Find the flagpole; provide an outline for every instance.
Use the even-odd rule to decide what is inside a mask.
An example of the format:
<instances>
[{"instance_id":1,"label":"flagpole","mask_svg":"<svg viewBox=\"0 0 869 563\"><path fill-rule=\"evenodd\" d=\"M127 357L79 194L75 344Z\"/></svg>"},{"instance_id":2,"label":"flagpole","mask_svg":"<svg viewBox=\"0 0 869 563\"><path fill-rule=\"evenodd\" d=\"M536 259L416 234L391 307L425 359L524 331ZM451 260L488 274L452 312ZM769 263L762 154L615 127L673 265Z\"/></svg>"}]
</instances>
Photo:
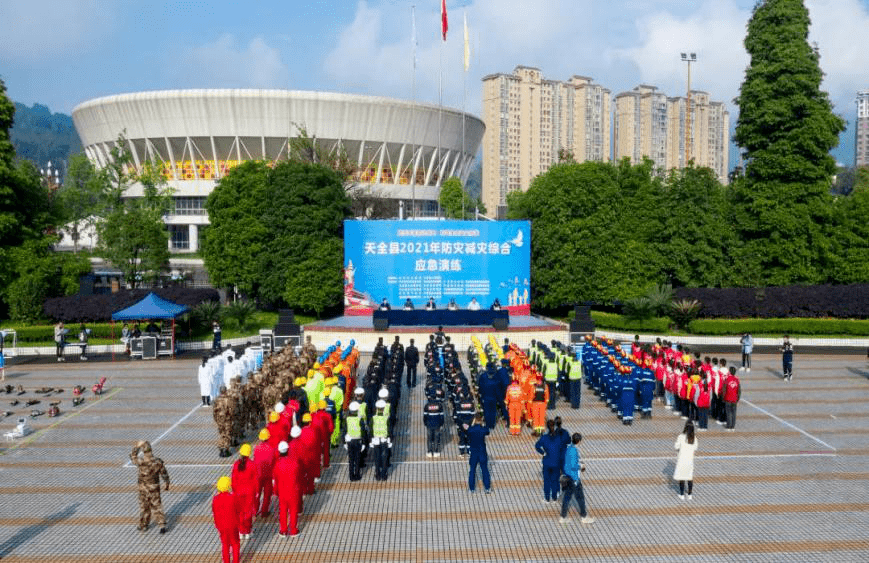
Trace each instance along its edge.
<instances>
[{"instance_id":1,"label":"flagpole","mask_svg":"<svg viewBox=\"0 0 869 563\"><path fill-rule=\"evenodd\" d=\"M415 124L415 96L416 92L415 83L416 59L416 36L415 13L415 5L412 5L412 55L413 59L412 64L412 95L411 118L411 135L412 141L411 164L411 179L412 201L411 215L415 220L416 216L416 208L415 195L416 165Z\"/></svg>"},{"instance_id":2,"label":"flagpole","mask_svg":"<svg viewBox=\"0 0 869 563\"><path fill-rule=\"evenodd\" d=\"M465 154L465 126L466 106L467 84L467 61L468 37L467 14L465 9L464 18L464 37L465 43L463 53L463 92L462 115L462 150L460 156L462 163L462 167L459 171L460 176L463 175L463 171ZM463 184L462 195L462 219L465 220L465 211L466 207L465 198L466 192L465 187Z\"/></svg>"},{"instance_id":3,"label":"flagpole","mask_svg":"<svg viewBox=\"0 0 869 563\"><path fill-rule=\"evenodd\" d=\"M443 46L446 41L442 41L440 46L439 75L439 96L438 129L438 142L435 163L437 174L437 182L440 187L444 186L440 173L440 168L441 148L442 142L441 138L442 132L442 112L443 108L442 101L442 76L443 54ZM439 197L438 200L437 212L439 217L441 212Z\"/></svg>"}]
</instances>

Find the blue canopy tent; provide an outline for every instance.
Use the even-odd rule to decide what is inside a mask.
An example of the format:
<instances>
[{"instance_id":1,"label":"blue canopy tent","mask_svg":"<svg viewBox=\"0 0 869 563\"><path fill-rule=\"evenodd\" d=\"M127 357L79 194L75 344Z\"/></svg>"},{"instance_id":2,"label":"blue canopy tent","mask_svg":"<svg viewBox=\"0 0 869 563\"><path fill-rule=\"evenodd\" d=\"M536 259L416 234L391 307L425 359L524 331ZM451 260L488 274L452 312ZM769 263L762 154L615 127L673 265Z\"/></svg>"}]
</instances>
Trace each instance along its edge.
<instances>
[{"instance_id":1,"label":"blue canopy tent","mask_svg":"<svg viewBox=\"0 0 869 563\"><path fill-rule=\"evenodd\" d=\"M174 357L175 343L175 319L179 316L189 311L189 307L177 304L162 298L151 292L140 301L124 309L112 314L112 321L114 326L114 321L132 321L158 319L165 320L172 319L172 335L171 348L172 354Z\"/></svg>"}]
</instances>

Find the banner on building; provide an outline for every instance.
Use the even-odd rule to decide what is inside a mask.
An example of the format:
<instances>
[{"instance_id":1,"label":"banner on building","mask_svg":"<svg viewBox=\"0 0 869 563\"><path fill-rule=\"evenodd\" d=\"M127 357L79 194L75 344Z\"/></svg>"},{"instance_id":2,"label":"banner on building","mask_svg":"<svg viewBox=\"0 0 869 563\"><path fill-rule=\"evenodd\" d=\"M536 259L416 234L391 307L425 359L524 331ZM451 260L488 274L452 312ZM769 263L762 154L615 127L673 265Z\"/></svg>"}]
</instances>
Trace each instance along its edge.
<instances>
[{"instance_id":1,"label":"banner on building","mask_svg":"<svg viewBox=\"0 0 869 563\"><path fill-rule=\"evenodd\" d=\"M530 315L530 221L363 221L349 220L344 222L344 291L345 315L369 315L385 297L393 308L401 308L408 298L417 310L423 308L430 298L434 299L439 309L445 308L453 298L461 309L466 309L473 298L484 308L489 308L496 298L513 315Z\"/></svg>"}]
</instances>

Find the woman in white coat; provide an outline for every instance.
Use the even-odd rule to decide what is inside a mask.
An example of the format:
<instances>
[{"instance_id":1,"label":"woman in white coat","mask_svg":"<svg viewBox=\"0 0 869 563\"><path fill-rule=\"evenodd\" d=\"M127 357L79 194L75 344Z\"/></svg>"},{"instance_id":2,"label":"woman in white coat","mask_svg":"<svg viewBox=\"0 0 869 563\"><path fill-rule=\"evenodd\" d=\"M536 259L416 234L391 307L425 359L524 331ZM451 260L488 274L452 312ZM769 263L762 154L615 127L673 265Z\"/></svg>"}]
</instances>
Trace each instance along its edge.
<instances>
[{"instance_id":1,"label":"woman in white coat","mask_svg":"<svg viewBox=\"0 0 869 563\"><path fill-rule=\"evenodd\" d=\"M695 429L693 423L689 419L684 428L683 433L679 435L675 443L675 448L678 452L676 465L673 477L679 483L680 499L685 500L685 486L687 481L687 499L692 500L694 460L694 455L697 448L697 441L695 437Z\"/></svg>"},{"instance_id":2,"label":"woman in white coat","mask_svg":"<svg viewBox=\"0 0 869 563\"><path fill-rule=\"evenodd\" d=\"M208 364L208 356L202 356L202 362L198 369L198 379L202 402L202 406L208 406L211 404L213 380L212 371L212 366Z\"/></svg>"}]
</instances>

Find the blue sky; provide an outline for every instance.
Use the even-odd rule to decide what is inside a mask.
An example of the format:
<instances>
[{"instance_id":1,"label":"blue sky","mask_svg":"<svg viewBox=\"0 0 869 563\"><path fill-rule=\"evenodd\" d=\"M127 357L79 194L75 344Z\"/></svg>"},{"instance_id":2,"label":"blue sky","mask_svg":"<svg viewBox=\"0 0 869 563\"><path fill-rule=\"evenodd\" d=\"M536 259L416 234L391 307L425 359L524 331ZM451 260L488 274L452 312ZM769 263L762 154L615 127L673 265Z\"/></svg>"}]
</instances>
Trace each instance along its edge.
<instances>
[{"instance_id":1,"label":"blue sky","mask_svg":"<svg viewBox=\"0 0 869 563\"><path fill-rule=\"evenodd\" d=\"M564 80L575 74L590 76L616 93L643 83L656 85L669 95L680 95L685 90L685 67L679 60L680 51L697 51L700 60L692 72L692 86L730 104L737 94L748 59L741 45L753 0L447 0L451 27L446 45L440 42L439 0L261 0L239 1L0 0L0 73L13 99L29 105L38 102L68 114L77 103L99 96L150 89L240 87L322 90L411 98L412 88L411 5L416 5L417 47L417 100L438 102L438 68L443 68L443 104L479 113L481 102L481 78L490 73L509 72L519 64L539 67L547 78ZM810 39L819 44L827 89L838 113L853 123L855 91L869 87L869 50L863 40L869 27L869 0L806 0L813 22ZM472 52L470 72L462 73L462 17L467 12ZM853 129L849 128L834 155L844 163L853 163Z\"/></svg>"}]
</instances>

